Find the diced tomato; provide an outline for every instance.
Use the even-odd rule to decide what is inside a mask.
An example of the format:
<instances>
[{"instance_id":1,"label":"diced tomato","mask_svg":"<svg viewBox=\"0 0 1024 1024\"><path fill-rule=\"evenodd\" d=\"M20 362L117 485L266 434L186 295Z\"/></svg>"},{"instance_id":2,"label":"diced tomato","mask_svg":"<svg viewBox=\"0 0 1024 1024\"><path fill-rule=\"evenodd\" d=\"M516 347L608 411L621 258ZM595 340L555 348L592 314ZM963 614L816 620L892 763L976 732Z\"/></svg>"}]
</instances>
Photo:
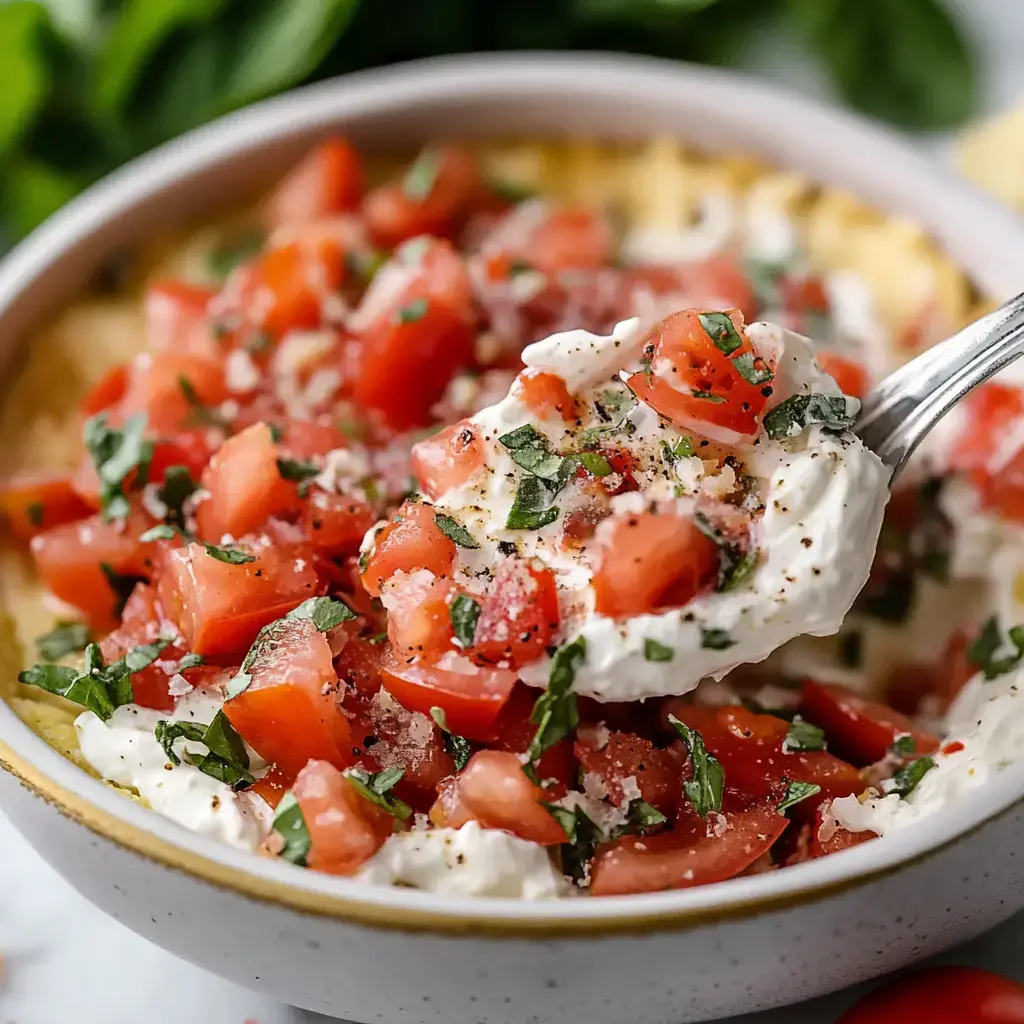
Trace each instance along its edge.
<instances>
[{"instance_id":1,"label":"diced tomato","mask_svg":"<svg viewBox=\"0 0 1024 1024\"><path fill-rule=\"evenodd\" d=\"M692 887L726 880L739 874L770 849L787 827L789 821L772 807L754 807L726 815L726 828L723 834L694 835L689 832L669 832L654 836L624 837L598 847L592 866L590 891L593 896L621 895Z\"/></svg>"},{"instance_id":2,"label":"diced tomato","mask_svg":"<svg viewBox=\"0 0 1024 1024\"><path fill-rule=\"evenodd\" d=\"M247 669L253 680L245 690L225 703L224 710L233 727L260 755L287 776L296 774L309 759L319 759L341 768L355 763L352 753L353 739L348 719L339 707L339 685L328 640L309 619L292 621L285 619L272 625L259 648L259 653Z\"/></svg>"},{"instance_id":3,"label":"diced tomato","mask_svg":"<svg viewBox=\"0 0 1024 1024\"><path fill-rule=\"evenodd\" d=\"M521 754L526 752L539 727L529 719L536 701L542 692L517 682L512 692L499 714L494 725L495 738L491 741L495 749ZM542 780L554 779L562 787L568 787L575 781L577 764L571 739L567 737L545 751L536 765L537 776Z\"/></svg>"},{"instance_id":4,"label":"diced tomato","mask_svg":"<svg viewBox=\"0 0 1024 1024\"><path fill-rule=\"evenodd\" d=\"M718 546L698 528L693 519L673 512L653 511L616 516L609 523L610 531L602 536L600 562L594 576L595 610L600 614L615 618L624 618L664 608L683 606L716 579L719 562Z\"/></svg>"},{"instance_id":5,"label":"diced tomato","mask_svg":"<svg viewBox=\"0 0 1024 1024\"><path fill-rule=\"evenodd\" d=\"M90 417L113 407L119 403L123 397L127 387L130 365L123 363L114 366L107 370L91 388L79 404L79 409L83 417Z\"/></svg>"},{"instance_id":6,"label":"diced tomato","mask_svg":"<svg viewBox=\"0 0 1024 1024\"><path fill-rule=\"evenodd\" d=\"M538 417L545 418L556 412L565 422L574 422L578 417L577 407L563 379L551 373L528 368L520 372L512 388L512 393Z\"/></svg>"},{"instance_id":7,"label":"diced tomato","mask_svg":"<svg viewBox=\"0 0 1024 1024\"><path fill-rule=\"evenodd\" d=\"M844 686L806 680L802 690L801 713L824 730L831 745L855 764L866 765L883 759L898 737L908 734L915 740L915 754L928 754L938 749L939 739L931 732L915 727L910 719L885 705L870 700Z\"/></svg>"},{"instance_id":8,"label":"diced tomato","mask_svg":"<svg viewBox=\"0 0 1024 1024\"><path fill-rule=\"evenodd\" d=\"M606 460L611 472L603 476L595 475L584 463L579 466L577 472L577 478L589 481L586 489L590 494L612 496L640 489L635 477L637 466L637 459L628 451L620 449L604 448L592 453Z\"/></svg>"},{"instance_id":9,"label":"diced tomato","mask_svg":"<svg viewBox=\"0 0 1024 1024\"><path fill-rule=\"evenodd\" d=\"M605 519L612 515L612 511L607 505L594 502L586 505L579 506L568 511L562 519L562 532L561 543L563 548L575 550L585 548L594 536L598 525Z\"/></svg>"},{"instance_id":10,"label":"diced tomato","mask_svg":"<svg viewBox=\"0 0 1024 1024\"><path fill-rule=\"evenodd\" d=\"M614 732L609 735L606 743L600 747L581 738L575 740L574 751L584 770L599 776L607 789L611 800L618 806L628 806L632 798L626 789L632 790L631 782L639 790L641 798L670 818L674 817L681 794L680 774L674 760L646 739L633 734Z\"/></svg>"},{"instance_id":11,"label":"diced tomato","mask_svg":"<svg viewBox=\"0 0 1024 1024\"><path fill-rule=\"evenodd\" d=\"M290 779L275 768L269 771L253 783L246 792L261 798L272 808L276 809L286 792L290 789L294 779Z\"/></svg>"},{"instance_id":12,"label":"diced tomato","mask_svg":"<svg viewBox=\"0 0 1024 1024\"><path fill-rule=\"evenodd\" d=\"M176 280L156 281L147 288L144 301L147 342L151 350L193 354L215 359L219 356L219 346L212 332L207 309L215 293L207 288Z\"/></svg>"},{"instance_id":13,"label":"diced tomato","mask_svg":"<svg viewBox=\"0 0 1024 1024\"><path fill-rule=\"evenodd\" d=\"M327 762L314 760L304 767L298 776L292 790L302 812L311 841L308 865L311 869L339 875L350 875L375 853L393 831L394 820L390 814L362 797L344 776Z\"/></svg>"},{"instance_id":14,"label":"diced tomato","mask_svg":"<svg viewBox=\"0 0 1024 1024\"><path fill-rule=\"evenodd\" d=\"M118 408L122 421L137 413L146 413L148 429L159 434L172 433L186 428L193 407L186 395L185 387L190 385L196 399L202 406L217 406L228 397L223 367L215 360L181 351L169 350L142 354L132 364L125 394Z\"/></svg>"},{"instance_id":15,"label":"diced tomato","mask_svg":"<svg viewBox=\"0 0 1024 1024\"><path fill-rule=\"evenodd\" d=\"M518 756L512 753L484 749L473 755L463 772L457 777L459 798L469 816L486 828L502 829L524 839L544 845L557 845L567 841L565 831L542 805L540 801L550 801L551 795L528 779Z\"/></svg>"},{"instance_id":16,"label":"diced tomato","mask_svg":"<svg viewBox=\"0 0 1024 1024\"><path fill-rule=\"evenodd\" d=\"M450 237L465 219L481 191L481 179L475 158L468 152L452 147L432 148L423 151L405 176L401 184L389 184L370 190L363 203L362 213L371 236L378 245L390 249L408 239L421 235Z\"/></svg>"},{"instance_id":17,"label":"diced tomato","mask_svg":"<svg viewBox=\"0 0 1024 1024\"><path fill-rule=\"evenodd\" d=\"M832 351L817 351L816 360L823 371L831 376L844 394L860 398L867 393L869 386L868 376L865 367L855 360Z\"/></svg>"},{"instance_id":18,"label":"diced tomato","mask_svg":"<svg viewBox=\"0 0 1024 1024\"><path fill-rule=\"evenodd\" d=\"M365 533L373 526L376 516L372 507L367 501L342 494L330 493L315 488L303 508L303 526L309 542L317 553L333 558L357 554Z\"/></svg>"},{"instance_id":19,"label":"diced tomato","mask_svg":"<svg viewBox=\"0 0 1024 1024\"><path fill-rule=\"evenodd\" d=\"M397 573L384 583L381 592L383 602L388 611L388 635L396 658L401 662L423 661L429 663L437 660L445 651L453 649L454 634L451 620L450 605L457 592L450 579L437 577L425 570L417 570L410 573Z\"/></svg>"},{"instance_id":20,"label":"diced tomato","mask_svg":"<svg viewBox=\"0 0 1024 1024\"><path fill-rule=\"evenodd\" d=\"M214 455L202 477L202 485L211 495L196 506L196 518L200 536L217 544L225 534L237 538L256 530L272 516L286 514L299 509L296 485L283 478L278 467L278 453L269 427L263 423L258 423L229 438Z\"/></svg>"},{"instance_id":21,"label":"diced tomato","mask_svg":"<svg viewBox=\"0 0 1024 1024\"><path fill-rule=\"evenodd\" d=\"M449 490L464 485L484 463L484 456L477 429L468 419L463 419L413 446L411 454L412 469L424 493L433 502Z\"/></svg>"},{"instance_id":22,"label":"diced tomato","mask_svg":"<svg viewBox=\"0 0 1024 1024\"><path fill-rule=\"evenodd\" d=\"M499 563L482 602L470 654L478 662L519 667L541 658L552 642L560 623L557 589L554 573L542 564L515 558L506 558Z\"/></svg>"},{"instance_id":23,"label":"diced tomato","mask_svg":"<svg viewBox=\"0 0 1024 1024\"><path fill-rule=\"evenodd\" d=\"M314 422L309 420L289 419L278 425L281 435L279 446L281 454L293 459L305 461L317 456L325 455L333 450L348 448L350 443L344 433L335 424Z\"/></svg>"},{"instance_id":24,"label":"diced tomato","mask_svg":"<svg viewBox=\"0 0 1024 1024\"><path fill-rule=\"evenodd\" d=\"M306 156L281 182L268 199L265 215L266 221L271 228L290 223L309 221L336 213L355 209L362 199L364 184L363 170L360 158L353 146L345 138L334 138L323 143Z\"/></svg>"},{"instance_id":25,"label":"diced tomato","mask_svg":"<svg viewBox=\"0 0 1024 1024\"><path fill-rule=\"evenodd\" d=\"M651 361L652 371L635 373L629 378L628 385L640 399L680 427L696 429L706 433L715 429L746 437L756 434L772 390L763 385L750 383L744 378L736 360L741 357L750 358L753 370L766 371L772 368L753 347L745 333L743 316L737 309L726 311L736 333L737 339L720 339L719 344L737 346L728 353L719 348L715 339L701 324L699 316L706 311L689 309L671 315L653 328L646 341L645 356Z\"/></svg>"},{"instance_id":26,"label":"diced tomato","mask_svg":"<svg viewBox=\"0 0 1024 1024\"><path fill-rule=\"evenodd\" d=\"M679 270L687 300L693 306L716 309L738 309L746 322L752 322L758 316L759 308L753 287L736 257L729 254L723 254L683 265Z\"/></svg>"},{"instance_id":27,"label":"diced tomato","mask_svg":"<svg viewBox=\"0 0 1024 1024\"><path fill-rule=\"evenodd\" d=\"M474 740L487 741L494 737L496 720L515 684L517 675L511 670L477 666L466 660L445 668L401 661L387 651L380 656L379 668L385 688L407 709L429 715L432 707L439 706L445 711L449 728L455 733Z\"/></svg>"},{"instance_id":28,"label":"diced tomato","mask_svg":"<svg viewBox=\"0 0 1024 1024\"><path fill-rule=\"evenodd\" d=\"M426 569L439 578L449 575L456 555L456 545L442 531L435 522L436 510L430 505L407 501L398 510L392 520L376 537L373 551L368 559L361 579L370 596L380 596L382 583L398 571L411 572L417 569Z\"/></svg>"},{"instance_id":29,"label":"diced tomato","mask_svg":"<svg viewBox=\"0 0 1024 1024\"><path fill-rule=\"evenodd\" d=\"M822 827L823 815L819 809L811 826L811 835L809 851L809 858L815 859L860 845L877 837L873 831L852 832L833 822L826 828Z\"/></svg>"},{"instance_id":30,"label":"diced tomato","mask_svg":"<svg viewBox=\"0 0 1024 1024\"><path fill-rule=\"evenodd\" d=\"M228 564L209 555L201 544L194 544L166 552L164 569L158 583L160 599L169 616L177 623L191 650L205 656L244 655L262 627L279 618L306 599L319 593L319 579L310 559L283 545L273 546L256 552L254 561L241 564Z\"/></svg>"},{"instance_id":31,"label":"diced tomato","mask_svg":"<svg viewBox=\"0 0 1024 1024\"><path fill-rule=\"evenodd\" d=\"M150 525L148 518L133 513L125 522L105 523L98 515L59 526L36 535L29 544L37 573L44 586L58 598L80 609L96 629L108 628L116 622L115 611L117 597L102 566L106 565L112 573L119 576L149 578L152 573L151 554L154 546L140 543L138 538Z\"/></svg>"},{"instance_id":32,"label":"diced tomato","mask_svg":"<svg viewBox=\"0 0 1024 1024\"><path fill-rule=\"evenodd\" d=\"M429 424L431 407L440 400L456 371L472 362L475 338L469 301L470 281L460 256L449 244L437 239L418 239L402 248L396 257L396 261L379 271L357 314L360 349L352 396L358 405L376 411L396 431Z\"/></svg>"},{"instance_id":33,"label":"diced tomato","mask_svg":"<svg viewBox=\"0 0 1024 1024\"><path fill-rule=\"evenodd\" d=\"M70 478L65 474L21 473L0 483L0 509L8 528L16 539L26 542L40 532L88 516L93 510L73 489Z\"/></svg>"}]
</instances>

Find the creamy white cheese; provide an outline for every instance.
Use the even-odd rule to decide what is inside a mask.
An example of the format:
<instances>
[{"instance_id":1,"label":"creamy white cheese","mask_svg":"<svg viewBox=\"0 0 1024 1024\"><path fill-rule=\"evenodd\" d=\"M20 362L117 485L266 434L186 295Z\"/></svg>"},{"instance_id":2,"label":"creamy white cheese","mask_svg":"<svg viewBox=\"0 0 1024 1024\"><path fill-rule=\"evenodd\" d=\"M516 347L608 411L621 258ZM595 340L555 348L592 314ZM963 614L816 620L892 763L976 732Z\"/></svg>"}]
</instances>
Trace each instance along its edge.
<instances>
[{"instance_id":1,"label":"creamy white cheese","mask_svg":"<svg viewBox=\"0 0 1024 1024\"><path fill-rule=\"evenodd\" d=\"M1024 755L1024 667L993 680L986 680L982 674L975 676L963 689L951 707L945 722L947 738L940 751L932 755L936 766L925 774L916 788L905 799L894 793L874 796L861 801L854 795L832 801L832 811L837 823L852 831L873 831L882 835L929 817L949 804L967 797L971 791L987 783L1001 770Z\"/></svg>"},{"instance_id":2,"label":"creamy white cheese","mask_svg":"<svg viewBox=\"0 0 1024 1024\"><path fill-rule=\"evenodd\" d=\"M445 828L397 833L389 838L378 852L362 867L357 876L361 880L372 884L408 886L446 895L515 898L539 900L569 895L570 887L563 875L555 868L545 848L498 830L484 829L473 821L457 829Z\"/></svg>"},{"instance_id":3,"label":"creamy white cheese","mask_svg":"<svg viewBox=\"0 0 1024 1024\"><path fill-rule=\"evenodd\" d=\"M222 700L203 691L193 691L178 699L173 713L167 714L134 705L121 706L106 723L90 711L79 715L75 725L83 758L106 780L136 791L153 810L191 830L241 849L254 850L268 830L273 811L260 797L244 792L236 793L228 786L184 762L176 766L170 763L154 732L157 722L164 718L208 724L221 707ZM203 745L183 741L179 748L204 753Z\"/></svg>"},{"instance_id":4,"label":"creamy white cheese","mask_svg":"<svg viewBox=\"0 0 1024 1024\"><path fill-rule=\"evenodd\" d=\"M569 429L556 411L541 419L518 399L514 390L506 399L471 418L485 451L485 465L467 483L440 496L434 504L457 517L480 544L476 550L459 549L461 581L470 585L497 562L499 542L514 543L520 555L538 558L555 572L560 594L565 641L581 635L587 642L586 661L577 669L574 690L601 700L629 700L690 691L705 676L720 677L740 663L761 661L784 643L801 634L825 635L837 632L870 569L887 495L888 474L878 458L851 435L835 436L815 425L781 441L763 436L736 449L766 509L754 529L762 557L759 567L733 591L704 594L680 609L616 620L595 614L592 582L598 553L563 550L560 520L537 530L509 530L505 526L522 472L497 439L515 428L531 423L557 449L564 446ZM582 331L565 332L528 347L523 354L526 366L559 375L577 397L615 387L625 394L617 374L637 360L643 345L635 319L621 323L609 337ZM747 331L756 349L776 357L773 403L801 394L841 395L833 380L818 368L806 339L770 324L753 324ZM683 436L640 402L628 414L634 431L614 443L639 456L637 478L643 491L612 498L613 511L640 511L651 498L675 500L671 481L643 467L660 463L659 441L671 444ZM717 462L690 458L674 469L683 494L699 488L714 496L716 483L704 473ZM549 666L544 659L520 670L525 682L544 687ZM672 661L648 661L644 652L650 639L673 649ZM705 645L707 630L724 630L732 644L720 650ZM558 497L563 517L577 499L572 481Z\"/></svg>"}]
</instances>

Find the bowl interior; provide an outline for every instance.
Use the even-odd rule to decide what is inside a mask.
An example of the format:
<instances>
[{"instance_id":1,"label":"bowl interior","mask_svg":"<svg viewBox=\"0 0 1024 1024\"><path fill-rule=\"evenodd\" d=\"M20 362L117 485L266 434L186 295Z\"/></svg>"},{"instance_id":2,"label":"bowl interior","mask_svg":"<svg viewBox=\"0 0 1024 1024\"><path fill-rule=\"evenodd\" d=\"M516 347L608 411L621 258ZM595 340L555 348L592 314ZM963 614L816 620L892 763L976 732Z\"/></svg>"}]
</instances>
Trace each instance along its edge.
<instances>
[{"instance_id":1,"label":"bowl interior","mask_svg":"<svg viewBox=\"0 0 1024 1024\"><path fill-rule=\"evenodd\" d=\"M407 146L439 137L580 136L623 139L672 134L710 151L747 151L917 222L929 231L985 292L1000 297L1015 293L1024 277L1024 231L1004 211L919 157L898 137L847 114L826 110L757 82L716 71L640 59L551 55L544 57L493 56L429 61L323 83L237 113L162 147L107 178L60 212L0 264L0 359L13 354L19 341L77 292L105 260L152 232L193 221L260 191L318 138L341 128L365 149ZM131 803L62 759L0 704L0 754L7 743L18 771L52 783L130 829L117 831L123 843L158 841L170 859L180 851L189 869L207 875L203 864L225 867L240 882L261 879L285 891L335 898L339 914L359 905L412 909L461 920L581 922L735 907L825 888L903 865L1007 808L1024 792L1024 764L1008 770L966 807L956 807L905 833L795 868L688 891L545 906L512 901L456 900L405 890L374 889L243 854L197 836Z\"/></svg>"}]
</instances>

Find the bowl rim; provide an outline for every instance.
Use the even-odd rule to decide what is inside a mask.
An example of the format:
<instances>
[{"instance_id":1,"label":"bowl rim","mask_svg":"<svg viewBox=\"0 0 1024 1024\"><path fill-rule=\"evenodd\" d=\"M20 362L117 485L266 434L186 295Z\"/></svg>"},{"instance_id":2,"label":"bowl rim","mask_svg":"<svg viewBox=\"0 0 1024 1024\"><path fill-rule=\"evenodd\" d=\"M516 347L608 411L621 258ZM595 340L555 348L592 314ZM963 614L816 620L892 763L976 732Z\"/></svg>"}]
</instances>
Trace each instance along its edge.
<instances>
[{"instance_id":1,"label":"bowl rim","mask_svg":"<svg viewBox=\"0 0 1024 1024\"><path fill-rule=\"evenodd\" d=\"M846 112L830 109L744 75L649 58L551 53L434 58L329 80L252 106L177 138L109 175L56 214L0 262L0 330L18 302L78 245L175 183L273 142L326 130L356 116L371 117L399 106L418 108L472 94L475 98L535 100L557 95L600 100L624 91L641 102L678 110L696 103L708 112L753 104L768 131L790 123L832 137L832 144L805 155L802 164L828 184L846 149L857 147L880 168L869 183L875 191L886 188L884 172L894 176L889 205L924 211L927 229L947 248L967 248L968 226L987 240L967 271L993 295L1011 294L1024 273L1024 229L1006 211L914 152L905 139ZM630 896L538 902L507 899L448 896L414 890L380 887L312 872L228 846L190 831L121 795L53 750L0 700L0 765L61 813L103 837L164 866L259 901L368 926L435 933L474 933L510 937L569 936L599 938L612 933L684 929L809 903L913 867L1024 803L1024 762L1007 768L973 796L887 838L780 871L685 890Z\"/></svg>"}]
</instances>

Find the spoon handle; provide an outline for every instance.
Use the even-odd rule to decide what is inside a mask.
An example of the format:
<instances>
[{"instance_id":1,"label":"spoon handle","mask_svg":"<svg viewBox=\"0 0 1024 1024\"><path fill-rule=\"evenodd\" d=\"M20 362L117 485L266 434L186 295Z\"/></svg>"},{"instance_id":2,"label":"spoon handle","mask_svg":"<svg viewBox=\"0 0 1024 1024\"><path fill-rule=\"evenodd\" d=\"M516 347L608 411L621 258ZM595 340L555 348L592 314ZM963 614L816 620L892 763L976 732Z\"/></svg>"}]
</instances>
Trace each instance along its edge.
<instances>
[{"instance_id":1,"label":"spoon handle","mask_svg":"<svg viewBox=\"0 0 1024 1024\"><path fill-rule=\"evenodd\" d=\"M868 447L876 452L895 478L926 434L964 397L1024 353L1024 298L1022 294L918 356L890 375L866 397L854 429Z\"/></svg>"}]
</instances>

